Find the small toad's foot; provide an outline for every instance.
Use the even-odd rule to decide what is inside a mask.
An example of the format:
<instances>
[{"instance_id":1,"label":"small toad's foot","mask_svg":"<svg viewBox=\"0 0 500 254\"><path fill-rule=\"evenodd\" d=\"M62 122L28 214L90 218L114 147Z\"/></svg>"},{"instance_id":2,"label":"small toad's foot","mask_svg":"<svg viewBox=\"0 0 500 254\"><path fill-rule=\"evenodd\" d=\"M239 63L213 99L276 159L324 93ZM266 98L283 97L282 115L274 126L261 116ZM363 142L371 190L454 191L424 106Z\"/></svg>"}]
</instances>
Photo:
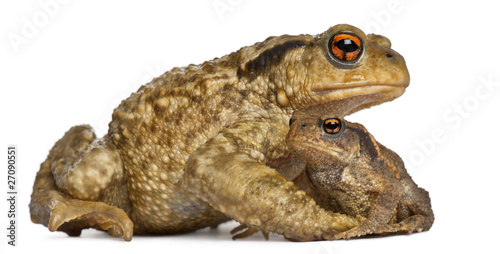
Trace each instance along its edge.
<instances>
[{"instance_id":1,"label":"small toad's foot","mask_svg":"<svg viewBox=\"0 0 500 254\"><path fill-rule=\"evenodd\" d=\"M345 239L347 240L353 237L358 237L374 233L375 229L379 227L369 222L365 222L359 226L343 232L335 234L334 238L337 239Z\"/></svg>"},{"instance_id":2,"label":"small toad's foot","mask_svg":"<svg viewBox=\"0 0 500 254\"><path fill-rule=\"evenodd\" d=\"M122 209L105 204L101 202L96 202L76 200L65 200L67 201L56 204L51 213L48 227L50 231L62 231L66 233L70 236L80 236L82 229L91 228L106 230L111 235L118 237L123 236L125 241L130 241L133 234L133 223Z\"/></svg>"},{"instance_id":3,"label":"small toad's foot","mask_svg":"<svg viewBox=\"0 0 500 254\"><path fill-rule=\"evenodd\" d=\"M427 226L427 220L425 216L419 215L415 215L413 216L408 218L398 223L385 225L381 226L377 229L375 233L379 234L388 233L398 233L400 232L405 233L409 233L420 232L428 230L431 226Z\"/></svg>"},{"instance_id":4,"label":"small toad's foot","mask_svg":"<svg viewBox=\"0 0 500 254\"><path fill-rule=\"evenodd\" d=\"M259 232L260 230L253 228L247 226L243 224L240 225L229 232L234 235L233 236L232 238L233 240L245 238L250 236L257 232ZM265 239L268 240L269 240L269 232L263 231L261 231ZM243 230L245 230L244 232L236 234L238 232Z\"/></svg>"}]
</instances>

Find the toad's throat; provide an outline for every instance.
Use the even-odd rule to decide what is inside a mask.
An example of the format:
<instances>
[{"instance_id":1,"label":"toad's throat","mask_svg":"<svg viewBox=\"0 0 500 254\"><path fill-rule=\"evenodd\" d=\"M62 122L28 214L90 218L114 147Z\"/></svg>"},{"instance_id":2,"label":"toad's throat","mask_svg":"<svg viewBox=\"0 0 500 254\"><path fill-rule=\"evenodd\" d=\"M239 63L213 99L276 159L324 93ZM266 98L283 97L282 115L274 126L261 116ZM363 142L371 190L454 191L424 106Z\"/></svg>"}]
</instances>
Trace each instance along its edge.
<instances>
[{"instance_id":1,"label":"toad's throat","mask_svg":"<svg viewBox=\"0 0 500 254\"><path fill-rule=\"evenodd\" d=\"M393 100L403 94L408 83L399 85L395 84L387 85L371 85L343 86L332 87L329 89L312 89L311 97L316 100L317 104L304 108L302 110L311 114L315 113L316 114L334 113L341 116L345 116L357 111L389 101Z\"/></svg>"},{"instance_id":2,"label":"toad's throat","mask_svg":"<svg viewBox=\"0 0 500 254\"><path fill-rule=\"evenodd\" d=\"M320 102L335 101L333 102L345 108L350 107L364 108L364 105L369 106L380 104L387 101L390 101L402 95L407 87L407 84L375 85L361 85L339 86L326 89L312 89L313 97L316 97ZM343 105L335 102L341 100Z\"/></svg>"}]
</instances>

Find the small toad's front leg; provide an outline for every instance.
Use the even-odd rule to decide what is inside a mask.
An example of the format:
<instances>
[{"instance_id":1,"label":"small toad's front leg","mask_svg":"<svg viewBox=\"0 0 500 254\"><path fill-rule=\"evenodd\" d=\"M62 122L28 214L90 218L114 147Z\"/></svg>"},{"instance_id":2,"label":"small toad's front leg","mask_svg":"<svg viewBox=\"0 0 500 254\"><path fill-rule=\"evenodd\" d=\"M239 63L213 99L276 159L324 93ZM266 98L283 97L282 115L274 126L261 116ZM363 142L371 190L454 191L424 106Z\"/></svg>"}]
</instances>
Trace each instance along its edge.
<instances>
[{"instance_id":1,"label":"small toad's front leg","mask_svg":"<svg viewBox=\"0 0 500 254\"><path fill-rule=\"evenodd\" d=\"M284 145L284 139L287 131L286 124L263 120L259 121L252 120L238 123L224 130L206 143L190 156L186 164L185 182L194 193L220 211L239 222L259 230L282 234L289 239L301 241L328 239L333 239L335 234L357 226L365 218L348 216L326 211L318 206L315 201L273 169L265 165L266 155L272 154L278 145Z\"/></svg>"}]
</instances>

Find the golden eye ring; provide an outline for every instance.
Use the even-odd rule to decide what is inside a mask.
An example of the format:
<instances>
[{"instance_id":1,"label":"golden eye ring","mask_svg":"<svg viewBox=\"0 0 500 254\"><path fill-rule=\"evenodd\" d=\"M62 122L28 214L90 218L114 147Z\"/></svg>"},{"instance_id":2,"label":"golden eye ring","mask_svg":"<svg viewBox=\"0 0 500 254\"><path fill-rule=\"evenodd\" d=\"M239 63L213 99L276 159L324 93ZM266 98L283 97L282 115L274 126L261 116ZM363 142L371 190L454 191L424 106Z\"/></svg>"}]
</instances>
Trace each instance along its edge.
<instances>
[{"instance_id":1,"label":"golden eye ring","mask_svg":"<svg viewBox=\"0 0 500 254\"><path fill-rule=\"evenodd\" d=\"M333 135L340 133L343 127L342 122L340 119L336 118L329 118L323 121L323 130L324 130L326 134Z\"/></svg>"},{"instance_id":2,"label":"golden eye ring","mask_svg":"<svg viewBox=\"0 0 500 254\"><path fill-rule=\"evenodd\" d=\"M351 67L359 60L363 50L363 43L361 39L357 36L353 34L344 32L342 33L338 33L332 36L329 41L328 46L330 56L331 55L332 59L341 64L344 64L346 68Z\"/></svg>"}]
</instances>

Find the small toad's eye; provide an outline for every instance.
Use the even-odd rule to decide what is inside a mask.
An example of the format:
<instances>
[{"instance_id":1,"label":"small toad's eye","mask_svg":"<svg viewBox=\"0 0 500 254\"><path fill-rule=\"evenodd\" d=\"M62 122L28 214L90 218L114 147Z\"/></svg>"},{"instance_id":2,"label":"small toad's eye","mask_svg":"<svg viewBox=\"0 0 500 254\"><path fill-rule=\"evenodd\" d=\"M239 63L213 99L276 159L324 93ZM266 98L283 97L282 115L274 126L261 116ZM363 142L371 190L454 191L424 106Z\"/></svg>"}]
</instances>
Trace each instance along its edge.
<instances>
[{"instance_id":1,"label":"small toad's eye","mask_svg":"<svg viewBox=\"0 0 500 254\"><path fill-rule=\"evenodd\" d=\"M332 135L336 134L340 132L342 128L342 124L340 119L336 118L329 118L323 121L323 128L326 133Z\"/></svg>"},{"instance_id":2,"label":"small toad's eye","mask_svg":"<svg viewBox=\"0 0 500 254\"><path fill-rule=\"evenodd\" d=\"M345 62L351 62L357 60L361 54L362 48L362 43L359 37L352 34L344 33L334 34L330 39L329 44L329 50L331 55L338 60Z\"/></svg>"},{"instance_id":3,"label":"small toad's eye","mask_svg":"<svg viewBox=\"0 0 500 254\"><path fill-rule=\"evenodd\" d=\"M294 118L290 118L289 123L290 128L291 126L295 120Z\"/></svg>"}]
</instances>

